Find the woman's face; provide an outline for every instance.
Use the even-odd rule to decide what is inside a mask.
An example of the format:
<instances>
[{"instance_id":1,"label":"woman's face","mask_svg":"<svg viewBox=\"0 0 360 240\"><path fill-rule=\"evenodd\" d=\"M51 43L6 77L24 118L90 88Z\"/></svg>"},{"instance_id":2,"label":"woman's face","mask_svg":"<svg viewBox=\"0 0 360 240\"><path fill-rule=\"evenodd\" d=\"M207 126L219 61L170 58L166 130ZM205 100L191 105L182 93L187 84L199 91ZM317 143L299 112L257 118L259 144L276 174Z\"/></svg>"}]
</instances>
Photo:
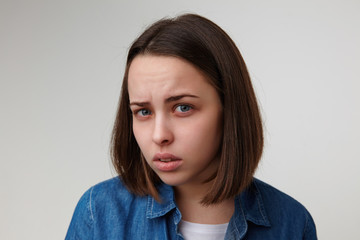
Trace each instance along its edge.
<instances>
[{"instance_id":1,"label":"woman's face","mask_svg":"<svg viewBox=\"0 0 360 240\"><path fill-rule=\"evenodd\" d=\"M222 107L220 99L214 87L209 84L205 75L188 62L179 58L163 56L139 55L131 62L128 78L128 87L130 102L130 107L133 114L133 131L138 144L148 164L165 183L174 186L185 186L189 184L200 184L214 173L218 166L217 155L222 136Z\"/></svg>"}]
</instances>

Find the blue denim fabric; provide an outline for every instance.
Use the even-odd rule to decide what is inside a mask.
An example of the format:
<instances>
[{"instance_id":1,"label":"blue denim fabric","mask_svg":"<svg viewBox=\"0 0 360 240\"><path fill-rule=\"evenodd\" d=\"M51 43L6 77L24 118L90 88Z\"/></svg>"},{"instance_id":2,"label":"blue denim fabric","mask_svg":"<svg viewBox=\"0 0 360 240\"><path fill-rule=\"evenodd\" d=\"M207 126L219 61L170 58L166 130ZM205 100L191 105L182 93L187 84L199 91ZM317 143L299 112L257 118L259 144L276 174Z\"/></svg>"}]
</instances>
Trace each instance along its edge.
<instances>
[{"instance_id":1,"label":"blue denim fabric","mask_svg":"<svg viewBox=\"0 0 360 240\"><path fill-rule=\"evenodd\" d=\"M76 208L66 236L65 240L86 239L145 239L153 240L176 239L184 239L178 231L178 224L181 218L181 214L174 200L174 195L172 187L164 184L159 187L159 192L163 203L158 203L150 196L139 197L128 192L119 178L114 178L98 184L88 190L81 198ZM309 240L317 239L314 221L308 211L298 202L292 198L258 179L254 179L252 185L245 191L235 198L235 211L228 226L225 239L244 239L279 240L283 239L290 240L302 239Z\"/></svg>"}]
</instances>

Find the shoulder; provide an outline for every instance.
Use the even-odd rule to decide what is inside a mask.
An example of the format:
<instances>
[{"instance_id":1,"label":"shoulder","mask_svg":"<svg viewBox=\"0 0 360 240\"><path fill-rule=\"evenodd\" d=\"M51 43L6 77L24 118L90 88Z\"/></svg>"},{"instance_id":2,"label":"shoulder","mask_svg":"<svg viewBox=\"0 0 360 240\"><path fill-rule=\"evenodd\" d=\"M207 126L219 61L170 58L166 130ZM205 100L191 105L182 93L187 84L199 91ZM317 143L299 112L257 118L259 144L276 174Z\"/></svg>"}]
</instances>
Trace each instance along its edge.
<instances>
[{"instance_id":1,"label":"shoulder","mask_svg":"<svg viewBox=\"0 0 360 240\"><path fill-rule=\"evenodd\" d=\"M131 209L144 208L146 207L146 197L137 196L129 192L122 182L119 177L116 177L97 184L92 187L85 192L80 199L75 209L68 231L66 239L76 239L74 236L80 237L80 239L86 239L89 234L93 234L95 232L103 231L112 232L111 227L118 225L123 225L126 221Z\"/></svg>"},{"instance_id":2,"label":"shoulder","mask_svg":"<svg viewBox=\"0 0 360 240\"><path fill-rule=\"evenodd\" d=\"M138 196L128 191L128 190L119 177L115 177L108 180L99 183L95 185L85 192L79 202L82 202L82 199L86 199L90 213L92 218L101 217L101 214L109 214L120 211L124 213L130 210L129 209L130 205L140 205L147 202L145 197Z\"/></svg>"},{"instance_id":3,"label":"shoulder","mask_svg":"<svg viewBox=\"0 0 360 240\"><path fill-rule=\"evenodd\" d=\"M130 199L135 197L135 195L129 192L119 177L115 177L99 183L90 188L84 195L88 195L92 202L96 203L100 203L112 201L117 201L126 202L126 200Z\"/></svg>"},{"instance_id":4,"label":"shoulder","mask_svg":"<svg viewBox=\"0 0 360 240\"><path fill-rule=\"evenodd\" d=\"M256 187L256 188L260 193L265 205L270 205L273 207L281 207L282 209L287 208L293 209L294 208L301 211L306 211L305 207L299 202L292 197L274 187L269 184L262 181L258 179L254 179L253 183Z\"/></svg>"},{"instance_id":5,"label":"shoulder","mask_svg":"<svg viewBox=\"0 0 360 240\"><path fill-rule=\"evenodd\" d=\"M315 224L311 215L305 207L299 202L290 196L285 193L266 183L258 179L254 179L254 184L259 192L259 197L265 211L270 222L272 228L290 229L292 231L302 235L304 239L316 239L316 231Z\"/></svg>"}]
</instances>

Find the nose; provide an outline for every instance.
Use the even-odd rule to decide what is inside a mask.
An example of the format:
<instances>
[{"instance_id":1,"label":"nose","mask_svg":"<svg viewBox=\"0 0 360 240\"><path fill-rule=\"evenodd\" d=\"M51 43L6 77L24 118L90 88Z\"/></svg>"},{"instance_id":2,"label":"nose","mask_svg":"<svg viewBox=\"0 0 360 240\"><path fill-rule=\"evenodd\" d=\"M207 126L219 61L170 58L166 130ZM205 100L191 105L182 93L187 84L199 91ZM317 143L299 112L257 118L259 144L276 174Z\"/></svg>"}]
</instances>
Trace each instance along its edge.
<instances>
[{"instance_id":1,"label":"nose","mask_svg":"<svg viewBox=\"0 0 360 240\"><path fill-rule=\"evenodd\" d=\"M173 142L174 136L171 128L171 124L169 120L163 116L157 116L155 119L154 127L153 131L153 135L152 137L154 142L158 145L162 146L171 144Z\"/></svg>"}]
</instances>

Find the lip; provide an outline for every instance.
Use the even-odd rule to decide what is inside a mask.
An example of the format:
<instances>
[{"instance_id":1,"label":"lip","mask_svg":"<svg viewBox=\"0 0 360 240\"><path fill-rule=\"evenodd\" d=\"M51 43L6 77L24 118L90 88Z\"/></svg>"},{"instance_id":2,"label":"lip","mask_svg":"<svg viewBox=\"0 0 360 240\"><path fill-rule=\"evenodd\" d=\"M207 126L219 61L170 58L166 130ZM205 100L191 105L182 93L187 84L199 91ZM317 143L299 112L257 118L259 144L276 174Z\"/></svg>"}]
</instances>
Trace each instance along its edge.
<instances>
[{"instance_id":1,"label":"lip","mask_svg":"<svg viewBox=\"0 0 360 240\"><path fill-rule=\"evenodd\" d=\"M158 153L154 155L153 159L153 163L156 168L160 171L167 172L174 171L179 167L182 165L182 159L172 154L168 153ZM170 159L170 161L164 162L159 160L161 159Z\"/></svg>"},{"instance_id":2,"label":"lip","mask_svg":"<svg viewBox=\"0 0 360 240\"><path fill-rule=\"evenodd\" d=\"M159 161L159 159L171 159L172 161L175 160L180 160L182 159L172 154L168 153L158 153L154 155L153 160L154 161Z\"/></svg>"}]
</instances>

